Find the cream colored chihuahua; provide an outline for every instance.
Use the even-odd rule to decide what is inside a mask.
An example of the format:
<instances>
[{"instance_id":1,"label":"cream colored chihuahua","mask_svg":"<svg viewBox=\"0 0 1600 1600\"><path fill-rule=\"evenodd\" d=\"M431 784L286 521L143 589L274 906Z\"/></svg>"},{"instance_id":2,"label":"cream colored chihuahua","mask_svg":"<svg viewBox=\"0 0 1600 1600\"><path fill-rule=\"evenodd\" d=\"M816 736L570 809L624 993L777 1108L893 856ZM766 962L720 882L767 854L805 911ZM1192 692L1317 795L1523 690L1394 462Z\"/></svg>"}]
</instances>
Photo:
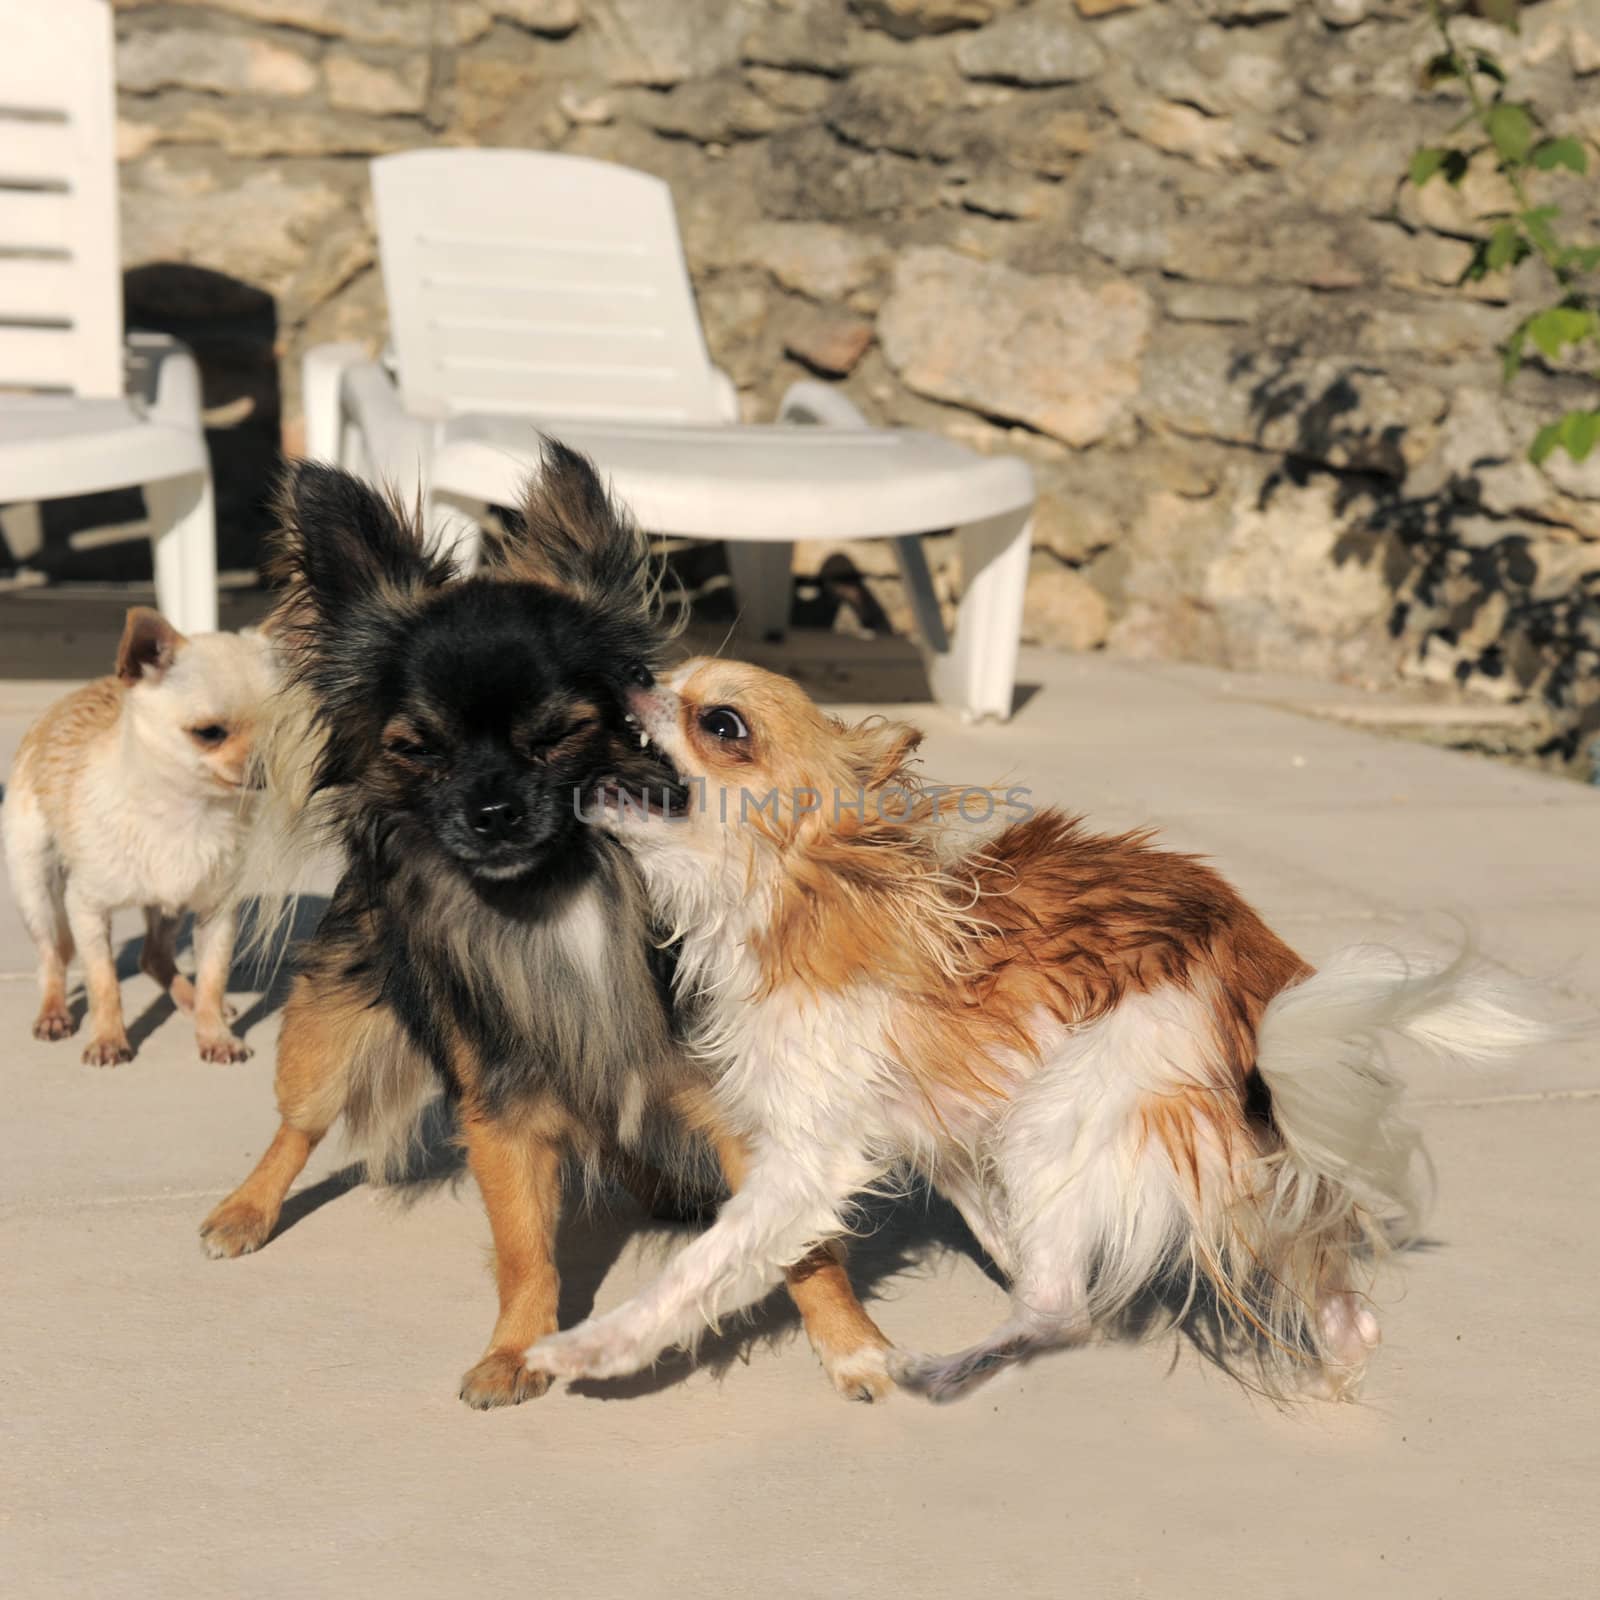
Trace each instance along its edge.
<instances>
[{"instance_id":1,"label":"cream colored chihuahua","mask_svg":"<svg viewBox=\"0 0 1600 1600\"><path fill-rule=\"evenodd\" d=\"M20 747L1 818L8 870L25 924L38 949L42 1002L33 1032L40 1039L64 1039L76 1030L66 1002L66 969L76 947L85 966L91 1037L82 1059L107 1067L132 1059L111 945L111 913L137 904L145 909L146 935L140 967L194 1018L200 1057L210 1061L242 1061L252 1053L229 1029L224 998L237 921L236 871L247 823L253 741L275 683L273 648L264 635L219 633L186 638L155 611L137 606L128 612L114 675L93 681L56 702L29 731ZM192 983L175 965L175 938L183 911L195 912L196 977Z\"/></svg>"}]
</instances>

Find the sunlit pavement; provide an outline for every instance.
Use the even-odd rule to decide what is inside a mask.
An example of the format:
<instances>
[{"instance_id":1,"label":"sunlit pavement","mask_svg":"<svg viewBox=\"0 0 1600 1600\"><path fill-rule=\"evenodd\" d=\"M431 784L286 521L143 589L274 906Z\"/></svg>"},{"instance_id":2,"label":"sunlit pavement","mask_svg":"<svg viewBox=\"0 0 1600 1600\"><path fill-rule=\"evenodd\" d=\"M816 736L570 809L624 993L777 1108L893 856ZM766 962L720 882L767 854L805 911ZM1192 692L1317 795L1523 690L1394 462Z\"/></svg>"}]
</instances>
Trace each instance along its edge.
<instances>
[{"instance_id":1,"label":"sunlit pavement","mask_svg":"<svg viewBox=\"0 0 1600 1600\"><path fill-rule=\"evenodd\" d=\"M579 1595L1378 1597L1591 1593L1600 1545L1600 1414L1592 1333L1600 1308L1600 1046L1581 1038L1507 1071L1473 1075L1419 1062L1413 1079L1441 1190L1426 1242L1382 1288L1385 1336L1360 1405L1273 1411L1174 1333L1047 1358L942 1411L902 1395L874 1409L836 1399L779 1301L756 1324L641 1382L556 1391L516 1410L478 1415L454 1398L493 1321L487 1229L469 1180L380 1195L344 1180L337 1148L318 1155L280 1233L260 1255L221 1264L201 1257L196 1225L257 1157L274 1126L271 1083L277 996L242 998L253 1061L232 1067L200 1063L188 1027L124 958L136 1061L113 1071L82 1066L78 1042L34 1042L31 956L9 900L0 896L0 1032L5 1114L0 1180L0 1568L6 1593L19 1596ZM1468 931L1487 957L1550 984L1556 1006L1600 1009L1600 793L1573 783L1349 729L1272 704L1307 692L1207 671L1028 653L1025 704L1008 727L964 728L923 704L889 708L928 725L927 770L945 781L1017 783L1112 828L1153 821L1174 845L1211 855L1310 960L1357 939L1444 950ZM889 1333L923 1349L959 1347L999 1318L1003 1298L945 1211L908 1203L857 1248L857 1277ZM566 1319L623 1298L677 1240L620 1205L612 1218L573 1217L563 1236ZM0 682L0 768L51 687Z\"/></svg>"}]
</instances>

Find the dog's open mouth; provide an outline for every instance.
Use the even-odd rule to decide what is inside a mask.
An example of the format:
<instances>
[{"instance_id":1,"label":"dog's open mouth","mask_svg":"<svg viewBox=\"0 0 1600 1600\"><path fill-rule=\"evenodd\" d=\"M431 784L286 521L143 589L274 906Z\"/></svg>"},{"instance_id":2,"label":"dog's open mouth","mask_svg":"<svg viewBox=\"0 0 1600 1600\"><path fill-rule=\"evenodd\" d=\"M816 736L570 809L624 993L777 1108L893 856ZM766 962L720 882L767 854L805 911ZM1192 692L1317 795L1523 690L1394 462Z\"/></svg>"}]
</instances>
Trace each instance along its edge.
<instances>
[{"instance_id":1,"label":"dog's open mouth","mask_svg":"<svg viewBox=\"0 0 1600 1600\"><path fill-rule=\"evenodd\" d=\"M689 814L690 794L675 767L630 714L627 720L631 733L637 737L637 748L630 748L616 760L613 770L590 790L590 804L604 819L632 818L679 819Z\"/></svg>"},{"instance_id":2,"label":"dog's open mouth","mask_svg":"<svg viewBox=\"0 0 1600 1600\"><path fill-rule=\"evenodd\" d=\"M593 792L594 803L608 816L619 817L630 814L635 816L674 820L687 816L689 809L689 791L674 779L651 784L625 783L614 780L603 781Z\"/></svg>"}]
</instances>

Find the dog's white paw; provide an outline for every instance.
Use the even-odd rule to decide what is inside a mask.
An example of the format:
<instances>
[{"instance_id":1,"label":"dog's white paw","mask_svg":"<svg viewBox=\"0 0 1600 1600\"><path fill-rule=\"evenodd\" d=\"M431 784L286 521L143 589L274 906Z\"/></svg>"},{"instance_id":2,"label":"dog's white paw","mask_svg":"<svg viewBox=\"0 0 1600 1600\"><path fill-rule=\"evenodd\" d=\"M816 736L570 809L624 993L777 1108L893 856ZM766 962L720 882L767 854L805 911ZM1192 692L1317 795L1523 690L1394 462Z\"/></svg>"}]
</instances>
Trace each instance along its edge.
<instances>
[{"instance_id":1,"label":"dog's white paw","mask_svg":"<svg viewBox=\"0 0 1600 1600\"><path fill-rule=\"evenodd\" d=\"M1381 1343L1381 1330L1376 1316L1364 1297L1348 1290L1325 1295L1317 1309L1326 1360L1311 1368L1302 1378L1301 1389L1313 1398L1336 1400L1353 1398L1363 1378L1369 1353Z\"/></svg>"},{"instance_id":2,"label":"dog's white paw","mask_svg":"<svg viewBox=\"0 0 1600 1600\"><path fill-rule=\"evenodd\" d=\"M638 1352L635 1342L620 1329L602 1319L596 1319L539 1341L525 1352L524 1360L529 1370L567 1379L620 1377L636 1372L646 1361Z\"/></svg>"},{"instance_id":3,"label":"dog's white paw","mask_svg":"<svg viewBox=\"0 0 1600 1600\"><path fill-rule=\"evenodd\" d=\"M895 1349L888 1353L887 1368L896 1385L938 1404L944 1404L959 1399L995 1373L1010 1365L1028 1347L1018 1339L972 1347L964 1352L945 1356L927 1355Z\"/></svg>"}]
</instances>

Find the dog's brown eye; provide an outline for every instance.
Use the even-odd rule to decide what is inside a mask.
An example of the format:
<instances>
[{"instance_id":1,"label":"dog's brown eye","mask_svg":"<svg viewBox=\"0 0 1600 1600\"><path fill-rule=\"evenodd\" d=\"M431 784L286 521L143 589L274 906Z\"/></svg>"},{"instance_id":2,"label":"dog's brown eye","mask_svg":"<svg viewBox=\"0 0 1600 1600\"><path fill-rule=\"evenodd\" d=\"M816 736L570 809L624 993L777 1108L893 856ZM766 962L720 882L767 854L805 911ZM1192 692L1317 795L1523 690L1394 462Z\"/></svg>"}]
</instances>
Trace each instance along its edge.
<instances>
[{"instance_id":1,"label":"dog's brown eye","mask_svg":"<svg viewBox=\"0 0 1600 1600\"><path fill-rule=\"evenodd\" d=\"M734 708L727 706L717 706L704 711L699 718L699 727L707 734L716 739L728 741L741 741L749 739L749 730L744 720Z\"/></svg>"},{"instance_id":2,"label":"dog's brown eye","mask_svg":"<svg viewBox=\"0 0 1600 1600\"><path fill-rule=\"evenodd\" d=\"M204 747L213 748L224 742L228 736L228 729L222 724L206 724L189 729L190 736Z\"/></svg>"}]
</instances>

